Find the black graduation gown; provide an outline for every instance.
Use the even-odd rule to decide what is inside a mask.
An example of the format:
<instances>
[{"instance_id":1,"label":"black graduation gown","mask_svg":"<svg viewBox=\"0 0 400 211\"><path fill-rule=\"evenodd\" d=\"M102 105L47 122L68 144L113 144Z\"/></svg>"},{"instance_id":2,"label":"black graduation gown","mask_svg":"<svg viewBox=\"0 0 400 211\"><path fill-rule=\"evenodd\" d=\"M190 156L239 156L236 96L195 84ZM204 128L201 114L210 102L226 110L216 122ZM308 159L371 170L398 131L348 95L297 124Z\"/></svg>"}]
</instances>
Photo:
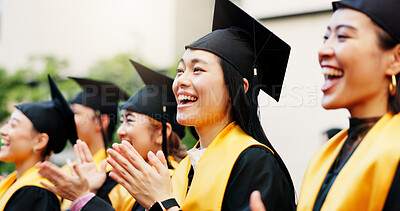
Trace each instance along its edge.
<instances>
[{"instance_id":1,"label":"black graduation gown","mask_svg":"<svg viewBox=\"0 0 400 211\"><path fill-rule=\"evenodd\" d=\"M235 163L231 172L225 192L222 205L222 210L249 210L249 201L251 193L256 189L260 191L266 210L271 211L277 210L281 211L290 210L296 210L295 199L291 186L273 155L269 150L261 146L251 146L242 152Z\"/></svg>"},{"instance_id":2,"label":"black graduation gown","mask_svg":"<svg viewBox=\"0 0 400 211\"><path fill-rule=\"evenodd\" d=\"M93 206L101 205L102 203L107 202L113 210L111 201L109 198L109 194L111 191L118 183L110 177L108 172L106 180L102 186L97 192L96 197L95 196L93 200L89 201L92 203L85 205L82 209L83 211L87 210L91 210L95 209ZM134 211L144 211L145 209L137 202L136 201L131 210Z\"/></svg>"},{"instance_id":3,"label":"black graduation gown","mask_svg":"<svg viewBox=\"0 0 400 211\"><path fill-rule=\"evenodd\" d=\"M317 211L320 210L330 189L341 170L350 158L358 146L358 143L355 147L337 167L333 163L322 185L319 193L315 202L313 210ZM348 143L355 141L357 139L363 139L374 124L370 123L376 123L380 118L370 118L366 119L350 118L350 127L348 131L348 138L345 143L341 150L341 153ZM397 170L387 197L383 211L384 210L400 210L400 175L399 164Z\"/></svg>"},{"instance_id":4,"label":"black graduation gown","mask_svg":"<svg viewBox=\"0 0 400 211\"><path fill-rule=\"evenodd\" d=\"M11 197L8 201L5 207L4 211L44 211L60 211L60 204L58 199L54 193L46 189L35 186L24 186L16 191Z\"/></svg>"},{"instance_id":5,"label":"black graduation gown","mask_svg":"<svg viewBox=\"0 0 400 211\"><path fill-rule=\"evenodd\" d=\"M278 210L279 211L292 210L296 209L294 194L289 183L281 170L279 165L271 152L263 146L251 146L242 152L235 163L230 176L224 196L222 207L222 210L244 210L249 209L249 200L250 195L254 189L260 190L262 198L267 210L270 211ZM106 202L98 197L95 197L89 201L82 210L85 211L100 209L105 211L114 210ZM188 176L190 183L194 172L191 170Z\"/></svg>"},{"instance_id":6,"label":"black graduation gown","mask_svg":"<svg viewBox=\"0 0 400 211\"><path fill-rule=\"evenodd\" d=\"M399 163L390 189L385 204L383 211L399 211L400 209L400 163Z\"/></svg>"}]
</instances>

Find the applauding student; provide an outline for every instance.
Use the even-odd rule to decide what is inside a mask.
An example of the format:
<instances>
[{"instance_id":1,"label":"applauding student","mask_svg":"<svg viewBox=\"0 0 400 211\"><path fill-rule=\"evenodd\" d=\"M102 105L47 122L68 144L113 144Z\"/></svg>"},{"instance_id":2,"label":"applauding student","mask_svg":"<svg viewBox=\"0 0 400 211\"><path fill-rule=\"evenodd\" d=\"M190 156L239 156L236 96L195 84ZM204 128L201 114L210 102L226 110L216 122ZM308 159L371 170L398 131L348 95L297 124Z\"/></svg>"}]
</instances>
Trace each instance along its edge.
<instances>
[{"instance_id":1,"label":"applauding student","mask_svg":"<svg viewBox=\"0 0 400 211\"><path fill-rule=\"evenodd\" d=\"M38 168L34 166L38 161L43 161L52 153L58 153L62 151L65 146L68 139L73 140L77 140L76 130L74 120L74 115L68 104L61 94L53 81L49 75L49 80L51 91L52 101L40 102L35 102L16 106L16 108L7 124L3 126L0 130L3 145L0 152L0 160L4 162L14 162L17 170L11 174L0 182L0 210L28 210L47 211L60 210L60 199L52 192L46 189L41 183L49 182L38 174Z\"/></svg>"}]
</instances>

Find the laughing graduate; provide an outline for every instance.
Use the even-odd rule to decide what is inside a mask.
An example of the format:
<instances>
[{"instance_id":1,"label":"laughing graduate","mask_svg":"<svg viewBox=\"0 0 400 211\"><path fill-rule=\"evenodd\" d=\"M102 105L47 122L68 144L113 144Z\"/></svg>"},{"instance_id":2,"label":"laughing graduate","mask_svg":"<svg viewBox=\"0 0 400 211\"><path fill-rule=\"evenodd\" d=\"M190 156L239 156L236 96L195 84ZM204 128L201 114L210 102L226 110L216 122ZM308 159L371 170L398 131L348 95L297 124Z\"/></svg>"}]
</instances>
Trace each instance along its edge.
<instances>
[{"instance_id":1,"label":"laughing graduate","mask_svg":"<svg viewBox=\"0 0 400 211\"><path fill-rule=\"evenodd\" d=\"M44 188L39 182L49 182L38 175L38 170L35 166L36 162L43 161L52 153L60 153L66 145L67 139L74 141L77 139L74 115L68 104L61 94L54 82L49 76L49 80L51 91L52 101L40 102L35 102L16 106L16 108L7 124L2 127L0 131L2 136L2 145L0 155L0 160L4 162L13 162L16 166L16 171L11 174L0 182L0 210L36 210L40 211L55 210L60 210L60 200L54 193Z\"/></svg>"},{"instance_id":2,"label":"laughing graduate","mask_svg":"<svg viewBox=\"0 0 400 211\"><path fill-rule=\"evenodd\" d=\"M121 112L121 124L117 131L117 133L121 141L125 141L132 145L143 159L148 163L148 153L151 152L155 153L160 150L162 150L167 161L170 175L172 175L179 162L186 156L186 148L181 144L181 140L185 135L185 128L176 121L177 106L172 89L173 79L150 69L136 62L130 61L146 84L147 85L132 96L124 103L120 106ZM130 195L123 200L120 200L120 204L111 204L115 210L129 210L140 211L145 209ZM99 199L108 200L103 197L93 197L85 206L77 208L83 211L90 210L98 210L105 207L104 203ZM123 188L119 183L116 188Z\"/></svg>"},{"instance_id":3,"label":"laughing graduate","mask_svg":"<svg viewBox=\"0 0 400 211\"><path fill-rule=\"evenodd\" d=\"M249 196L253 190L260 190L262 198L268 210L294 210L295 206L293 185L288 170L280 157L266 137L259 121L257 97L260 89L278 101L286 69L290 48L286 43L230 1L224 0L216 0L214 15L213 32L186 46L186 50L179 63L173 85L173 89L177 103L177 121L182 125L195 127L200 138L195 147L188 151L188 155L177 167L171 182L167 182L169 178L166 159L161 152L148 154L149 162L157 171L141 159L133 148L126 144L115 145L113 150L109 150L110 158L108 160L114 169L109 175L123 185L141 205L150 210L249 210Z\"/></svg>"},{"instance_id":4,"label":"laughing graduate","mask_svg":"<svg viewBox=\"0 0 400 211\"><path fill-rule=\"evenodd\" d=\"M77 137L86 143L93 157L94 162L98 168L105 168L105 166L101 167L101 162L107 158L106 149L112 141L118 119L118 103L123 100L127 100L129 96L119 87L112 83L100 81L84 78L70 77L82 87L82 92L77 95L70 103L75 116L75 121L77 128ZM101 188L106 190L110 193L106 196L110 202L110 203L119 204L118 200L124 190L114 189L116 183L108 178L106 184ZM68 210L71 204L69 200L64 200L62 206L62 210ZM66 164L63 168L66 172L69 172L69 168ZM71 143L75 145L75 141Z\"/></svg>"},{"instance_id":5,"label":"laughing graduate","mask_svg":"<svg viewBox=\"0 0 400 211\"><path fill-rule=\"evenodd\" d=\"M304 177L297 210L400 210L400 172L399 168L400 154L400 90L399 86L400 60L400 21L400 0L344 0L333 3L334 12L327 27L323 44L319 51L319 60L325 79L325 83L322 88L324 95L322 99L322 106L326 109L346 108L351 116L349 120L350 127L340 132L326 143L311 159Z\"/></svg>"}]
</instances>

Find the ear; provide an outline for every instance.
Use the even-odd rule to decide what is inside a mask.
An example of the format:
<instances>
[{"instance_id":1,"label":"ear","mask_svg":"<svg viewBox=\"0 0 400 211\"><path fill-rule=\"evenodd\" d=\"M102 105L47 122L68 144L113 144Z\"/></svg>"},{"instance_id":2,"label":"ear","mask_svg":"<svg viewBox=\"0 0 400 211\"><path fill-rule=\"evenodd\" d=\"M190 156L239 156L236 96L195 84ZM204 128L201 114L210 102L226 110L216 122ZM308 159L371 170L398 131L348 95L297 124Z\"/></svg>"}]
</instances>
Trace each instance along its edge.
<instances>
[{"instance_id":1,"label":"ear","mask_svg":"<svg viewBox=\"0 0 400 211\"><path fill-rule=\"evenodd\" d=\"M247 79L245 78L243 78L244 86L245 93L247 93L247 92L249 88L249 83Z\"/></svg>"},{"instance_id":2,"label":"ear","mask_svg":"<svg viewBox=\"0 0 400 211\"><path fill-rule=\"evenodd\" d=\"M157 132L159 135L156 141L156 144L162 145L162 125L158 131L157 129ZM167 139L169 138L172 132L172 127L170 123L166 123L166 135Z\"/></svg>"},{"instance_id":3,"label":"ear","mask_svg":"<svg viewBox=\"0 0 400 211\"><path fill-rule=\"evenodd\" d=\"M167 139L171 136L172 132L172 127L170 123L166 123L166 135Z\"/></svg>"},{"instance_id":4,"label":"ear","mask_svg":"<svg viewBox=\"0 0 400 211\"><path fill-rule=\"evenodd\" d=\"M389 50L390 52L390 59L389 66L386 71L385 73L387 76L396 75L399 73L400 73L400 44L397 44L393 49Z\"/></svg>"},{"instance_id":5,"label":"ear","mask_svg":"<svg viewBox=\"0 0 400 211\"><path fill-rule=\"evenodd\" d=\"M110 123L110 118L107 114L103 114L99 117L101 118L101 129L105 131Z\"/></svg>"},{"instance_id":6,"label":"ear","mask_svg":"<svg viewBox=\"0 0 400 211\"><path fill-rule=\"evenodd\" d=\"M39 133L37 137L36 141L37 140L33 147L35 147L33 148L39 151L43 151L46 147L48 143L49 139L49 137L47 133L40 133L40 135Z\"/></svg>"}]
</instances>

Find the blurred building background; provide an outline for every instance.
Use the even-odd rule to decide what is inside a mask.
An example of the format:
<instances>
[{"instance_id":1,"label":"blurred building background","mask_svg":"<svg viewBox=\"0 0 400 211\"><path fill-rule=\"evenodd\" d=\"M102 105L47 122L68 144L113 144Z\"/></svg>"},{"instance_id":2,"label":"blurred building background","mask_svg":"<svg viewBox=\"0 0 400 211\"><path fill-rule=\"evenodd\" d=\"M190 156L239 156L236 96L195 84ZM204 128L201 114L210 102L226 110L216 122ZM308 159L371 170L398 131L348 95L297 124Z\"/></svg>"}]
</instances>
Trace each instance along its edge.
<instances>
[{"instance_id":1,"label":"blurred building background","mask_svg":"<svg viewBox=\"0 0 400 211\"><path fill-rule=\"evenodd\" d=\"M32 56L49 55L68 61L68 66L64 67L60 74L64 77L69 75L84 76L98 62L122 53L157 69L173 69L184 50L184 45L211 31L212 16L214 0L76 0L61 1L47 0L0 0L0 66L10 74L27 65L34 65L28 62ZM317 52L331 14L331 0L236 0L235 2L246 11L257 18L268 28L291 45L292 49L282 93L281 100L277 103L263 93L259 96L262 124L270 140L279 152L286 163L293 178L297 191L300 191L301 181L311 155L321 146L322 132L332 127L346 127L348 113L342 110L326 111L320 105L322 94L320 90L323 81L318 62ZM121 61L129 65L127 58L123 57ZM117 71L111 65L109 71ZM119 82L109 77L115 84Z\"/></svg>"}]
</instances>

